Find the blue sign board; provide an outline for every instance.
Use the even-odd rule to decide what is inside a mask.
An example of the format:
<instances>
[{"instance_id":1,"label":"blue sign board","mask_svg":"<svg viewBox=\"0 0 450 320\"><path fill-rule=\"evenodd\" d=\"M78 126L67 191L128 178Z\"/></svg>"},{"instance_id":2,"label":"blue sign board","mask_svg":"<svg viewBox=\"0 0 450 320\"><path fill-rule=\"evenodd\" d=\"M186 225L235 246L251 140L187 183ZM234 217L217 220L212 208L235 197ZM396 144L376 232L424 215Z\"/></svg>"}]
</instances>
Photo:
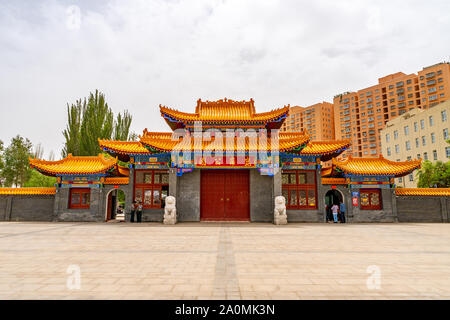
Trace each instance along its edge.
<instances>
[{"instance_id":1,"label":"blue sign board","mask_svg":"<svg viewBox=\"0 0 450 320\"><path fill-rule=\"evenodd\" d=\"M359 192L352 192L352 197L359 197Z\"/></svg>"}]
</instances>

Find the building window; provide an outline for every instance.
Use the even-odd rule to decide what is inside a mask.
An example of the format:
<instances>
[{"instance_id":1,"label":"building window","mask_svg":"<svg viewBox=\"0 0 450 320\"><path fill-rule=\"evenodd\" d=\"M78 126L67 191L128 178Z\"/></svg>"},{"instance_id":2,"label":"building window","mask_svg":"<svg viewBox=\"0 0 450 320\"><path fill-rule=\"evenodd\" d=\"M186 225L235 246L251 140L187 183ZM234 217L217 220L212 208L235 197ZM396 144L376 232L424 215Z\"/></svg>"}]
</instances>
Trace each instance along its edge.
<instances>
[{"instance_id":1,"label":"building window","mask_svg":"<svg viewBox=\"0 0 450 320\"><path fill-rule=\"evenodd\" d=\"M395 152L398 153L399 153L399 145L397 145L399 144L395 145Z\"/></svg>"},{"instance_id":2,"label":"building window","mask_svg":"<svg viewBox=\"0 0 450 320\"><path fill-rule=\"evenodd\" d=\"M69 202L69 208L74 209L86 209L90 208L90 188L72 188L70 189Z\"/></svg>"},{"instance_id":3,"label":"building window","mask_svg":"<svg viewBox=\"0 0 450 320\"><path fill-rule=\"evenodd\" d=\"M415 142L416 148L419 148L419 144L420 146L419 142L419 138L415 138Z\"/></svg>"},{"instance_id":4,"label":"building window","mask_svg":"<svg viewBox=\"0 0 450 320\"><path fill-rule=\"evenodd\" d=\"M406 150L409 150L407 151L411 150L410 141L409 140L405 142Z\"/></svg>"},{"instance_id":5,"label":"building window","mask_svg":"<svg viewBox=\"0 0 450 320\"><path fill-rule=\"evenodd\" d=\"M435 143L435 134L433 133L431 133L431 142L434 143Z\"/></svg>"},{"instance_id":6,"label":"building window","mask_svg":"<svg viewBox=\"0 0 450 320\"><path fill-rule=\"evenodd\" d=\"M438 158L437 151L435 150L433 150L433 160L436 160L434 161L438 160Z\"/></svg>"},{"instance_id":7,"label":"building window","mask_svg":"<svg viewBox=\"0 0 450 320\"><path fill-rule=\"evenodd\" d=\"M422 145L425 146L426 146L426 137L424 136L422 136Z\"/></svg>"},{"instance_id":8,"label":"building window","mask_svg":"<svg viewBox=\"0 0 450 320\"><path fill-rule=\"evenodd\" d=\"M420 120L420 125L421 129L424 129L424 120L422 120L424 119Z\"/></svg>"},{"instance_id":9,"label":"building window","mask_svg":"<svg viewBox=\"0 0 450 320\"><path fill-rule=\"evenodd\" d=\"M446 110L442 110L444 111L441 111L441 116L442 122L448 121L447 120L447 115Z\"/></svg>"},{"instance_id":10,"label":"building window","mask_svg":"<svg viewBox=\"0 0 450 320\"><path fill-rule=\"evenodd\" d=\"M450 147L446 147L446 157L449 158L450 158Z\"/></svg>"},{"instance_id":11,"label":"building window","mask_svg":"<svg viewBox=\"0 0 450 320\"><path fill-rule=\"evenodd\" d=\"M446 129L443 129L443 134L444 140L448 140L449 138L448 132L448 128L444 128Z\"/></svg>"},{"instance_id":12,"label":"building window","mask_svg":"<svg viewBox=\"0 0 450 320\"><path fill-rule=\"evenodd\" d=\"M417 122L414 122L414 132L417 132L418 130L418 126Z\"/></svg>"},{"instance_id":13,"label":"building window","mask_svg":"<svg viewBox=\"0 0 450 320\"><path fill-rule=\"evenodd\" d=\"M168 194L169 182L169 175L167 170L135 170L135 177L134 200L138 202L142 202L144 208L160 208L164 207L164 201Z\"/></svg>"},{"instance_id":14,"label":"building window","mask_svg":"<svg viewBox=\"0 0 450 320\"><path fill-rule=\"evenodd\" d=\"M429 116L429 124L431 128L434 124L433 116Z\"/></svg>"},{"instance_id":15,"label":"building window","mask_svg":"<svg viewBox=\"0 0 450 320\"><path fill-rule=\"evenodd\" d=\"M397 140L398 138L398 132L396 129L394 132L394 140Z\"/></svg>"},{"instance_id":16,"label":"building window","mask_svg":"<svg viewBox=\"0 0 450 320\"><path fill-rule=\"evenodd\" d=\"M390 140L390 136L389 133L387 134L386 135L386 141L388 144Z\"/></svg>"},{"instance_id":17,"label":"building window","mask_svg":"<svg viewBox=\"0 0 450 320\"><path fill-rule=\"evenodd\" d=\"M428 160L428 156L427 152L424 152L424 160Z\"/></svg>"},{"instance_id":18,"label":"building window","mask_svg":"<svg viewBox=\"0 0 450 320\"><path fill-rule=\"evenodd\" d=\"M288 209L317 209L317 203L316 172L313 170L287 170L282 172L282 193L286 200Z\"/></svg>"},{"instance_id":19,"label":"building window","mask_svg":"<svg viewBox=\"0 0 450 320\"><path fill-rule=\"evenodd\" d=\"M409 126L405 126L404 129L404 133L406 137L409 133Z\"/></svg>"},{"instance_id":20,"label":"building window","mask_svg":"<svg viewBox=\"0 0 450 320\"><path fill-rule=\"evenodd\" d=\"M387 147L387 155L390 156L391 156L391 151L390 147Z\"/></svg>"},{"instance_id":21,"label":"building window","mask_svg":"<svg viewBox=\"0 0 450 320\"><path fill-rule=\"evenodd\" d=\"M417 154L417 159L421 159L421 155L419 154Z\"/></svg>"},{"instance_id":22,"label":"building window","mask_svg":"<svg viewBox=\"0 0 450 320\"><path fill-rule=\"evenodd\" d=\"M415 181L414 180L414 177L412 173L408 175L410 183L411 182Z\"/></svg>"},{"instance_id":23,"label":"building window","mask_svg":"<svg viewBox=\"0 0 450 320\"><path fill-rule=\"evenodd\" d=\"M381 205L381 190L379 189L361 189L360 192L360 209L363 210L381 210L382 206Z\"/></svg>"}]
</instances>

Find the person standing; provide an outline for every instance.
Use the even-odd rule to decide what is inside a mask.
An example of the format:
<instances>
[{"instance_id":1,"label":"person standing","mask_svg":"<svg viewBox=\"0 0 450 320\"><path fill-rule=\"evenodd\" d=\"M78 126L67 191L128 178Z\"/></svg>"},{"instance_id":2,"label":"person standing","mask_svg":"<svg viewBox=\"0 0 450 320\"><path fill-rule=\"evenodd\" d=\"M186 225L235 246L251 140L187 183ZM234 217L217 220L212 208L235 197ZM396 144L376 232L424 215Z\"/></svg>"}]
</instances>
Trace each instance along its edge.
<instances>
[{"instance_id":1,"label":"person standing","mask_svg":"<svg viewBox=\"0 0 450 320\"><path fill-rule=\"evenodd\" d=\"M137 222L140 223L141 223L142 219L142 212L143 208L142 203L143 202L139 201L137 207Z\"/></svg>"},{"instance_id":2,"label":"person standing","mask_svg":"<svg viewBox=\"0 0 450 320\"><path fill-rule=\"evenodd\" d=\"M338 221L338 214L339 206L337 204L333 204L333 207L332 205L331 210L333 215L334 223L337 223Z\"/></svg>"},{"instance_id":3,"label":"person standing","mask_svg":"<svg viewBox=\"0 0 450 320\"><path fill-rule=\"evenodd\" d=\"M132 222L133 224L134 220L136 211L136 201L133 201L131 205L130 218L130 222Z\"/></svg>"},{"instance_id":4,"label":"person standing","mask_svg":"<svg viewBox=\"0 0 450 320\"><path fill-rule=\"evenodd\" d=\"M345 212L346 210L344 202L341 202L339 206L339 210L341 223L345 223L346 222L345 217Z\"/></svg>"}]
</instances>

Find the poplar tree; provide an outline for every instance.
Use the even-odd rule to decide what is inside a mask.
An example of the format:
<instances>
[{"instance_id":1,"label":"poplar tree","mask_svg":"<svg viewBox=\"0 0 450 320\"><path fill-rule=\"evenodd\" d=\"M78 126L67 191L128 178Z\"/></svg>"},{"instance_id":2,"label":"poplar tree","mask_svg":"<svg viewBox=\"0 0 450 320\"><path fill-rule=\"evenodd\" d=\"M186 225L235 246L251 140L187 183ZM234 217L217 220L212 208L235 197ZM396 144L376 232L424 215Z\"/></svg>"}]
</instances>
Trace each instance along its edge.
<instances>
[{"instance_id":1,"label":"poplar tree","mask_svg":"<svg viewBox=\"0 0 450 320\"><path fill-rule=\"evenodd\" d=\"M129 137L129 131L132 121L132 117L126 109L123 113L119 113L115 121L113 113L106 102L104 94L96 90L94 94L91 92L88 98L83 100L77 100L75 104L67 105L68 121L66 128L63 132L65 143L61 156L65 157L70 153L76 156L95 156L101 152L97 139L110 139L128 141Z\"/></svg>"}]
</instances>

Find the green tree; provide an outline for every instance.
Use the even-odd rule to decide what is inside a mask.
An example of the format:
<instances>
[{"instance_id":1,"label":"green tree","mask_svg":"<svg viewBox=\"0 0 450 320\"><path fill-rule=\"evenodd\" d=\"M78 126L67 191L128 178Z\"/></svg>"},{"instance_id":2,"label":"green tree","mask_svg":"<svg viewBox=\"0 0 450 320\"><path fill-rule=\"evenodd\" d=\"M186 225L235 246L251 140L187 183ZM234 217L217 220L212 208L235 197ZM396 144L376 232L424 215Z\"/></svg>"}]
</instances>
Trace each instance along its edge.
<instances>
[{"instance_id":1,"label":"green tree","mask_svg":"<svg viewBox=\"0 0 450 320\"><path fill-rule=\"evenodd\" d=\"M125 110L123 114L119 113L115 122L114 126L114 130L113 139L115 140L128 141L130 137L130 128L132 120L132 116L129 114L127 110Z\"/></svg>"},{"instance_id":2,"label":"green tree","mask_svg":"<svg viewBox=\"0 0 450 320\"><path fill-rule=\"evenodd\" d=\"M100 154L101 150L98 143L98 139L111 139L114 127L114 120L113 113L110 109L105 101L104 95L96 90L95 94L91 93L90 94L86 108L83 111L83 117L80 131L81 135L80 146L80 155L85 156L90 156Z\"/></svg>"},{"instance_id":3,"label":"green tree","mask_svg":"<svg viewBox=\"0 0 450 320\"><path fill-rule=\"evenodd\" d=\"M88 98L83 100L77 100L75 104L67 105L68 123L63 133L66 141L62 153L65 158L69 153L79 156L91 156L99 154L101 150L98 143L98 139L111 139L128 141L129 137L129 131L133 117L125 110L123 114L119 113L116 120L114 122L114 115L106 102L104 94L96 90L95 93L91 92Z\"/></svg>"},{"instance_id":4,"label":"green tree","mask_svg":"<svg viewBox=\"0 0 450 320\"><path fill-rule=\"evenodd\" d=\"M24 187L52 187L54 186L56 182L56 177L46 176L42 174L36 170L32 170L30 174L30 178L28 180L24 185Z\"/></svg>"},{"instance_id":5,"label":"green tree","mask_svg":"<svg viewBox=\"0 0 450 320\"><path fill-rule=\"evenodd\" d=\"M66 141L62 152L62 156L65 157L70 153L74 155L80 155L80 146L81 134L80 130L81 126L82 114L83 111L86 107L86 99L83 101L80 99L70 106L67 103L68 123L63 133Z\"/></svg>"},{"instance_id":6,"label":"green tree","mask_svg":"<svg viewBox=\"0 0 450 320\"><path fill-rule=\"evenodd\" d=\"M8 187L15 186L20 187L24 185L29 178L31 173L31 169L29 165L29 157L33 156L32 149L32 144L30 140L18 135L12 139L11 143L5 150L3 154L4 160L3 168L1 172L1 176L4 181L4 185Z\"/></svg>"},{"instance_id":7,"label":"green tree","mask_svg":"<svg viewBox=\"0 0 450 320\"><path fill-rule=\"evenodd\" d=\"M418 172L417 175L419 179L417 184L419 188L431 188L435 187L442 188L450 187L450 161L444 163L441 161L437 161L433 164L432 162L428 161L423 161L421 168Z\"/></svg>"},{"instance_id":8,"label":"green tree","mask_svg":"<svg viewBox=\"0 0 450 320\"><path fill-rule=\"evenodd\" d=\"M1 140L0 140L0 187L4 185L3 184L2 173L4 165L3 158L3 150L4 152L3 147L4 149L3 145L3 141Z\"/></svg>"}]
</instances>

